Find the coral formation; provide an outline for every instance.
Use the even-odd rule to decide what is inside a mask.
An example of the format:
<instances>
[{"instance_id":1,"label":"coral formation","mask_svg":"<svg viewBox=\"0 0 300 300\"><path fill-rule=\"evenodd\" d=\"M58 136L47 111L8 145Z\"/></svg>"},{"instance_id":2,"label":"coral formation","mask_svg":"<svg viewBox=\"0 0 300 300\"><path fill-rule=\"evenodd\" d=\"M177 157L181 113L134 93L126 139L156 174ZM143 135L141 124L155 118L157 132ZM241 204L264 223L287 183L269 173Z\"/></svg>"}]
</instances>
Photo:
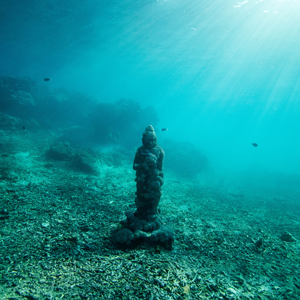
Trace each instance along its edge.
<instances>
[{"instance_id":1,"label":"coral formation","mask_svg":"<svg viewBox=\"0 0 300 300\"><path fill-rule=\"evenodd\" d=\"M44 84L40 84L28 78L20 78L0 76L0 112L19 119L22 125L28 126L28 130L35 129L59 129L59 133L64 141L70 142L79 146L84 145L116 145L131 148L135 147L135 137L138 133L138 128L145 126L150 123L155 125L159 120L156 111L154 107L147 107L143 109L138 102L131 100L121 99L113 103L104 103L95 98L85 94L77 92L69 92L62 88L56 89L52 89ZM1 127L7 127L5 124ZM15 126L9 126L11 129Z\"/></svg>"},{"instance_id":2,"label":"coral formation","mask_svg":"<svg viewBox=\"0 0 300 300\"><path fill-rule=\"evenodd\" d=\"M157 145L157 139L153 128L150 124L145 130L142 140L143 145L137 149L134 160L133 169L136 170L136 179L135 179L137 188L135 202L136 206L136 210L134 213L131 211L126 212L126 219L120 222L124 228L116 233L115 238L117 242L122 243L130 244L132 240L141 238L155 242L166 243L171 247L174 239L174 233L171 229L164 225L162 220L158 213L158 207L161 196L161 188L164 183L163 176L164 178L163 168L164 152L161 147Z\"/></svg>"},{"instance_id":3,"label":"coral formation","mask_svg":"<svg viewBox=\"0 0 300 300\"><path fill-rule=\"evenodd\" d=\"M78 171L91 174L95 174L99 173L100 169L100 165L104 164L110 167L113 166L121 166L124 158L121 153L116 152L114 153L109 152L103 153L96 152L91 149L87 148L75 148L71 146L69 142L60 142L53 143L50 147L46 152L46 157L53 161L63 161L68 162L69 166L75 170Z\"/></svg>"},{"instance_id":4,"label":"coral formation","mask_svg":"<svg viewBox=\"0 0 300 300\"><path fill-rule=\"evenodd\" d=\"M281 240L287 242L296 242L296 239L288 232L283 232L280 237Z\"/></svg>"},{"instance_id":5,"label":"coral formation","mask_svg":"<svg viewBox=\"0 0 300 300\"><path fill-rule=\"evenodd\" d=\"M73 168L86 173L97 173L97 169L95 166L95 160L90 153L89 153L85 150L81 150L80 152L75 154L72 164Z\"/></svg>"},{"instance_id":6,"label":"coral formation","mask_svg":"<svg viewBox=\"0 0 300 300\"><path fill-rule=\"evenodd\" d=\"M63 161L67 161L71 162L71 166L75 169L82 172L87 173L96 173L97 169L95 164L97 160L93 156L92 152L84 149L76 150L71 147L69 143L65 142L59 142L54 144L48 149L46 153L47 157L54 160Z\"/></svg>"},{"instance_id":7,"label":"coral formation","mask_svg":"<svg viewBox=\"0 0 300 300\"><path fill-rule=\"evenodd\" d=\"M74 150L71 148L69 143L68 143L59 142L54 144L47 150L46 155L50 158L55 160L59 160L68 161L72 160L75 154Z\"/></svg>"},{"instance_id":8,"label":"coral formation","mask_svg":"<svg viewBox=\"0 0 300 300\"><path fill-rule=\"evenodd\" d=\"M63 89L57 89L53 90L43 85L37 84L35 81L25 77L20 78L0 76L0 106L1 112L19 118L34 118L45 128L51 128L63 125L65 126L84 125L86 124L87 115L93 110L96 104L96 99L82 93L75 92L71 93Z\"/></svg>"}]
</instances>

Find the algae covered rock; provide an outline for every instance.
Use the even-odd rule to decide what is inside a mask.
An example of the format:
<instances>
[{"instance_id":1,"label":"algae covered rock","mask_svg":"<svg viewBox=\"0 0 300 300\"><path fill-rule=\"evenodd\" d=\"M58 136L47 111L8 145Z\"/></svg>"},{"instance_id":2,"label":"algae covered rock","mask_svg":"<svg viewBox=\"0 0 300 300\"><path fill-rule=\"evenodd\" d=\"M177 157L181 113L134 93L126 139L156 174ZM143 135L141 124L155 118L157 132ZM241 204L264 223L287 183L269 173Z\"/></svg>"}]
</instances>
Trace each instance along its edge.
<instances>
[{"instance_id":1,"label":"algae covered rock","mask_svg":"<svg viewBox=\"0 0 300 300\"><path fill-rule=\"evenodd\" d=\"M75 151L70 147L69 143L58 142L58 143L53 144L49 149L46 154L49 158L56 160L65 161L71 161L75 155Z\"/></svg>"},{"instance_id":2,"label":"algae covered rock","mask_svg":"<svg viewBox=\"0 0 300 300\"><path fill-rule=\"evenodd\" d=\"M87 123L87 117L93 110L97 101L95 98L83 93L75 92L69 92L63 89L52 89L29 78L25 77L16 77L0 76L0 112L16 117L23 118L35 118L42 127L51 128L61 126L69 126L74 123L82 126Z\"/></svg>"},{"instance_id":3,"label":"algae covered rock","mask_svg":"<svg viewBox=\"0 0 300 300\"><path fill-rule=\"evenodd\" d=\"M115 236L116 242L121 243L130 244L134 237L134 235L131 230L125 228L117 232Z\"/></svg>"},{"instance_id":4,"label":"algae covered rock","mask_svg":"<svg viewBox=\"0 0 300 300\"><path fill-rule=\"evenodd\" d=\"M58 142L54 144L47 150L46 155L49 159L60 161L66 161L71 163L70 166L77 171L88 173L97 173L98 169L96 165L97 159L97 154L92 151L87 149L76 149L71 147L69 143L65 142Z\"/></svg>"},{"instance_id":5,"label":"algae covered rock","mask_svg":"<svg viewBox=\"0 0 300 300\"><path fill-rule=\"evenodd\" d=\"M96 173L97 171L97 169L95 165L95 160L92 156L91 154L84 150L81 151L75 154L72 164L73 168L86 173Z\"/></svg>"},{"instance_id":6,"label":"algae covered rock","mask_svg":"<svg viewBox=\"0 0 300 300\"><path fill-rule=\"evenodd\" d=\"M283 232L280 237L281 240L287 242L296 242L296 240L291 234L287 232Z\"/></svg>"}]
</instances>

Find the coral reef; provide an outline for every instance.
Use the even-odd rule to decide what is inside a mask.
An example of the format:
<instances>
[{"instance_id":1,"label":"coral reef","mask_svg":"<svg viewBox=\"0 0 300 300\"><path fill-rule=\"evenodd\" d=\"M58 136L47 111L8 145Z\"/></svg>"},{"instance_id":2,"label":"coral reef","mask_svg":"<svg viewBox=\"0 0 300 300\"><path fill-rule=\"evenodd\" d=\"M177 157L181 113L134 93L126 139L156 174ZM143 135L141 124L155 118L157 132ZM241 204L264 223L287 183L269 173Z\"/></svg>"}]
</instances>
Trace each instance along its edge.
<instances>
[{"instance_id":1,"label":"coral reef","mask_svg":"<svg viewBox=\"0 0 300 300\"><path fill-rule=\"evenodd\" d=\"M46 156L51 159L61 161L67 161L71 162L71 167L76 170L86 173L97 173L96 160L96 154L92 153L92 152L85 149L73 149L68 142L59 142L52 145L46 152Z\"/></svg>"},{"instance_id":2,"label":"coral reef","mask_svg":"<svg viewBox=\"0 0 300 300\"><path fill-rule=\"evenodd\" d=\"M156 135L152 126L150 124L145 130L142 140L143 145L137 149L134 160L133 169L136 170L136 183L137 189L135 201L136 209L134 213L131 211L126 212L126 219L121 222L123 229L117 232L114 239L119 243L126 244L130 244L134 240L141 238L155 242L166 243L167 247L171 247L174 240L174 233L170 228L166 227L158 213L158 207L161 196L161 187L164 182L163 166L164 152L161 147L157 145Z\"/></svg>"},{"instance_id":3,"label":"coral reef","mask_svg":"<svg viewBox=\"0 0 300 300\"><path fill-rule=\"evenodd\" d=\"M81 150L80 152L75 154L72 164L73 168L86 173L97 173L97 169L95 166L95 160L92 155L85 150Z\"/></svg>"},{"instance_id":4,"label":"coral reef","mask_svg":"<svg viewBox=\"0 0 300 300\"><path fill-rule=\"evenodd\" d=\"M93 129L93 137L96 142L100 144L121 144L126 147L131 147L136 144L135 137L138 133L138 128L143 127L150 123L157 124L159 120L156 111L154 107L147 107L143 110L138 102L131 100L120 99L114 103L98 103L96 107L89 116L90 120L90 124Z\"/></svg>"},{"instance_id":5,"label":"coral reef","mask_svg":"<svg viewBox=\"0 0 300 300\"><path fill-rule=\"evenodd\" d=\"M280 237L281 240L287 242L296 242L296 239L288 232L283 232Z\"/></svg>"},{"instance_id":6,"label":"coral reef","mask_svg":"<svg viewBox=\"0 0 300 300\"><path fill-rule=\"evenodd\" d=\"M19 118L34 118L44 128L51 128L60 126L85 125L87 116L94 108L97 100L90 96L76 92L71 93L63 89L59 89L53 90L44 85L37 84L36 82L26 77L21 78L0 76L0 104L1 112Z\"/></svg>"},{"instance_id":7,"label":"coral reef","mask_svg":"<svg viewBox=\"0 0 300 300\"><path fill-rule=\"evenodd\" d=\"M43 84L38 84L34 81L28 78L20 78L0 76L0 112L20 119L23 125L29 124L31 129L58 129L63 141L67 141L79 145L120 145L130 148L137 146L134 138L138 133L138 129L145 126L150 123L157 124L159 120L156 111L154 107L147 107L143 110L138 102L131 100L121 99L113 103L106 103L100 102L95 98L85 94L76 92L69 92L62 88L56 89L52 89Z\"/></svg>"},{"instance_id":8,"label":"coral reef","mask_svg":"<svg viewBox=\"0 0 300 300\"><path fill-rule=\"evenodd\" d=\"M88 148L76 148L72 146L67 142L60 142L53 143L46 152L46 158L51 160L52 162L57 161L61 161L68 162L70 167L77 171L85 173L94 174L99 173L99 168L104 164L110 167L115 166L121 166L124 159L123 153L115 152L116 153L108 152L104 153L96 152Z\"/></svg>"},{"instance_id":9,"label":"coral reef","mask_svg":"<svg viewBox=\"0 0 300 300\"><path fill-rule=\"evenodd\" d=\"M69 143L68 143L59 142L52 145L51 146L47 151L46 154L49 158L56 160L61 160L68 161L72 160L75 154L75 151L71 148Z\"/></svg>"},{"instance_id":10,"label":"coral reef","mask_svg":"<svg viewBox=\"0 0 300 300\"><path fill-rule=\"evenodd\" d=\"M122 212L128 210L128 199L132 198L135 183L127 167L106 168L99 177L86 175L63 168L68 163L47 163L35 158L43 156L45 148L49 146L49 134L39 135L38 145L36 135L15 134L0 130L0 265L0 289L1 299L151 299L190 299L260 299L295 300L300 299L299 239L300 207L298 185L287 194L279 189L268 189L264 187L254 190L247 187L239 191L245 198L231 200L230 189L214 183L204 185L199 182L191 184L190 178L179 180L169 172L167 185L168 195L159 205L163 212L163 219L168 219L176 233L176 240L171 251L166 251L156 240L162 239L161 233L169 235L163 225L156 231L124 229L118 237L119 243L112 243L108 236ZM281 232L293 237L297 241L289 242L281 239ZM137 247L138 241L148 239L149 243L144 243ZM146 238L133 239L142 233ZM262 245L254 243L263 240Z\"/></svg>"}]
</instances>

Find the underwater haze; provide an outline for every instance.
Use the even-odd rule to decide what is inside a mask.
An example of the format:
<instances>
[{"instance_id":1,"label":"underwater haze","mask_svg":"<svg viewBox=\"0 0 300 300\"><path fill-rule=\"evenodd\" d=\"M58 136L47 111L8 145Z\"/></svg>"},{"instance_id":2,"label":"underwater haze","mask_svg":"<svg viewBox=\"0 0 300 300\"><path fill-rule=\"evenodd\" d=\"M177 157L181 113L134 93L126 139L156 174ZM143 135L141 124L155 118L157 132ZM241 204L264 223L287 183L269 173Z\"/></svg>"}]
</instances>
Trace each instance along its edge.
<instances>
[{"instance_id":1,"label":"underwater haze","mask_svg":"<svg viewBox=\"0 0 300 300\"><path fill-rule=\"evenodd\" d=\"M2 1L1 10L1 59L0 74L11 76L27 76L39 82L45 77L51 77L50 86L82 91L105 101L112 102L121 98L132 99L142 104L155 106L160 119L160 126L170 128L164 137L188 141L199 146L208 157L215 171L225 174L248 171L255 176L265 173L299 174L300 166L299 145L300 111L299 97L300 89L299 51L300 45L300 1L251 0L242 2L213 0L209 1L180 0L159 1L75 1ZM255 148L250 143L257 143L259 147Z\"/></svg>"},{"instance_id":2,"label":"underwater haze","mask_svg":"<svg viewBox=\"0 0 300 300\"><path fill-rule=\"evenodd\" d=\"M107 0L0 0L0 299L41 299L191 300L212 299L235 300L300 300L300 0Z\"/></svg>"}]
</instances>

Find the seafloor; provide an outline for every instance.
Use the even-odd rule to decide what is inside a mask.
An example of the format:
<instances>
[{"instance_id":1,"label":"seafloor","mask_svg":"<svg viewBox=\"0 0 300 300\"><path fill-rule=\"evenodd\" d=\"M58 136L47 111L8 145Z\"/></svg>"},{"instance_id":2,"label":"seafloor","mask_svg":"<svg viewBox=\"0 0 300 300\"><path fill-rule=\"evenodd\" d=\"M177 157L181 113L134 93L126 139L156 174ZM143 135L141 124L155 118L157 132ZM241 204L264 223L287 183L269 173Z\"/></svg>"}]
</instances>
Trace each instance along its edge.
<instances>
[{"instance_id":1,"label":"seafloor","mask_svg":"<svg viewBox=\"0 0 300 300\"><path fill-rule=\"evenodd\" d=\"M134 202L135 185L131 159L124 160L122 166L108 166L102 162L99 175L87 175L74 171L66 163L46 161L45 152L54 139L53 135L24 132L17 134L0 131L0 160L0 299L186 299L300 299L300 266L299 245L300 233L299 194L273 195L271 191L229 188L220 184L210 184L202 180L184 180L166 171L160 208L164 221L175 230L176 236L173 251L141 243L137 248L119 249L111 239L111 234L118 226L126 211Z\"/></svg>"}]
</instances>

